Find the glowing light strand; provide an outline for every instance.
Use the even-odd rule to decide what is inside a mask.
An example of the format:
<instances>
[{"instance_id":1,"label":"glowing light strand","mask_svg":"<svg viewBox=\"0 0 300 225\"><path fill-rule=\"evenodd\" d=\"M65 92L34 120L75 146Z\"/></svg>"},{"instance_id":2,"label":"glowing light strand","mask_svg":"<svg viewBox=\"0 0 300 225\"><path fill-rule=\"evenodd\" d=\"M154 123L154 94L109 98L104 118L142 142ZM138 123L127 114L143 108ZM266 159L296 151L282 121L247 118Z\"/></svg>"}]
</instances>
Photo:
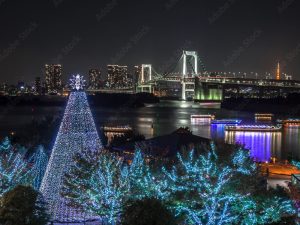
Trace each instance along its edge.
<instances>
[{"instance_id":1,"label":"glowing light strand","mask_svg":"<svg viewBox=\"0 0 300 225\"><path fill-rule=\"evenodd\" d=\"M35 153L32 157L33 165L31 171L31 172L33 179L33 183L32 185L35 190L39 190L41 183L45 173L48 161L48 157L43 146L41 145L39 146L38 146Z\"/></svg>"},{"instance_id":2,"label":"glowing light strand","mask_svg":"<svg viewBox=\"0 0 300 225\"><path fill-rule=\"evenodd\" d=\"M185 158L182 154L178 154L178 163L170 170L163 168L163 172L165 175L169 185L164 200L170 202L171 208L177 216L184 216L187 224L207 225L236 223L239 224L264 224L273 221L279 221L282 215L287 214L292 215L295 211L292 206L291 201L276 197L265 197L263 200L249 194L240 194L231 184L232 179L238 174L249 176L256 168L254 163L250 161L249 152L239 149L231 158L231 163L223 165L218 162L218 157L215 152L215 146L211 143L211 150L205 155L197 156L193 150Z\"/></svg>"},{"instance_id":3,"label":"glowing light strand","mask_svg":"<svg viewBox=\"0 0 300 225\"><path fill-rule=\"evenodd\" d=\"M86 213L68 206L67 203L67 199L61 197L60 193L62 189L63 179L64 175L69 172L70 168L74 164L72 160L75 154L84 150L84 149L88 149L91 151L99 151L102 147L101 141L100 141L89 106L85 92L79 91L75 91L70 94L66 109L52 152L41 186L40 190L48 204L50 216L51 215L53 221L81 221L86 220L90 217Z\"/></svg>"},{"instance_id":4,"label":"glowing light strand","mask_svg":"<svg viewBox=\"0 0 300 225\"><path fill-rule=\"evenodd\" d=\"M70 85L73 90L75 90L79 91L84 89L86 81L82 78L84 77L78 74L77 75L73 75L71 79L70 80Z\"/></svg>"},{"instance_id":5,"label":"glowing light strand","mask_svg":"<svg viewBox=\"0 0 300 225\"><path fill-rule=\"evenodd\" d=\"M7 137L0 146L5 146L4 151L2 150L0 153L0 197L5 193L8 191L12 189L19 184L29 184L30 180L30 176L29 176L31 171L29 163L25 160L23 156L15 150L11 144L9 139Z\"/></svg>"}]
</instances>

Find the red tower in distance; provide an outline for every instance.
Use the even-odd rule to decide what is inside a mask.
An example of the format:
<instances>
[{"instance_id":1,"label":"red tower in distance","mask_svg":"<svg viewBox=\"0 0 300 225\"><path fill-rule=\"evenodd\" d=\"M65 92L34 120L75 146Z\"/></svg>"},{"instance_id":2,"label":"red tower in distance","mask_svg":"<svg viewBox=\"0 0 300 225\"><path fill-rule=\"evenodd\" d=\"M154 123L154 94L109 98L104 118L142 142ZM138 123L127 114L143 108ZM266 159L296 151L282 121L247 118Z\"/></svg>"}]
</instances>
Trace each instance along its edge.
<instances>
[{"instance_id":1,"label":"red tower in distance","mask_svg":"<svg viewBox=\"0 0 300 225\"><path fill-rule=\"evenodd\" d=\"M280 65L278 61L276 72L276 80L280 80Z\"/></svg>"}]
</instances>

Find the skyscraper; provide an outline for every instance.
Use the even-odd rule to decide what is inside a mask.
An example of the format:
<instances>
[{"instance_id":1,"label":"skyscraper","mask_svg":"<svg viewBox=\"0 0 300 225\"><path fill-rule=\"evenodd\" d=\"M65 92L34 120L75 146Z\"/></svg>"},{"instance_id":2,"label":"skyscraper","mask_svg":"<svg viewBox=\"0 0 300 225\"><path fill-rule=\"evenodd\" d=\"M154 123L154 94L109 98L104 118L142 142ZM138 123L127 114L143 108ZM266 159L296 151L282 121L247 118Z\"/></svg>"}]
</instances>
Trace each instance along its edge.
<instances>
[{"instance_id":1,"label":"skyscraper","mask_svg":"<svg viewBox=\"0 0 300 225\"><path fill-rule=\"evenodd\" d=\"M40 77L36 77L35 80L35 85L34 86L36 95L37 94L41 94L42 90L41 79Z\"/></svg>"},{"instance_id":2,"label":"skyscraper","mask_svg":"<svg viewBox=\"0 0 300 225\"><path fill-rule=\"evenodd\" d=\"M108 87L114 89L131 88L133 84L133 80L131 75L128 72L128 68L127 66L113 65L107 65L108 77Z\"/></svg>"},{"instance_id":3,"label":"skyscraper","mask_svg":"<svg viewBox=\"0 0 300 225\"><path fill-rule=\"evenodd\" d=\"M90 69L89 72L89 87L87 88L94 90L99 90L101 86L101 74L100 70L96 69Z\"/></svg>"},{"instance_id":4,"label":"skyscraper","mask_svg":"<svg viewBox=\"0 0 300 225\"><path fill-rule=\"evenodd\" d=\"M134 67L135 71L134 69L134 80L135 82L139 82L141 77L142 71L142 65L138 65Z\"/></svg>"},{"instance_id":5,"label":"skyscraper","mask_svg":"<svg viewBox=\"0 0 300 225\"><path fill-rule=\"evenodd\" d=\"M62 66L59 64L49 64L51 65L46 64L45 67L45 71L46 79L45 77L46 83L47 93L50 94L56 94L60 92L62 88Z\"/></svg>"}]
</instances>

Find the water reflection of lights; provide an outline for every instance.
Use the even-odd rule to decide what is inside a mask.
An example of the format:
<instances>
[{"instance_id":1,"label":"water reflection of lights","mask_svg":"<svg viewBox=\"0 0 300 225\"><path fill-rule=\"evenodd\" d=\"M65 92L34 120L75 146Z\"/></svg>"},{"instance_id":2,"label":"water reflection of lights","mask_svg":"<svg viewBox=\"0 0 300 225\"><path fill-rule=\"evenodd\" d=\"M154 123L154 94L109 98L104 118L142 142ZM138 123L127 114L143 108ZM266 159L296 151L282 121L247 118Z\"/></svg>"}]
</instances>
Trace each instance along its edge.
<instances>
[{"instance_id":1,"label":"water reflection of lights","mask_svg":"<svg viewBox=\"0 0 300 225\"><path fill-rule=\"evenodd\" d=\"M283 150L290 150L289 152L293 158L300 158L300 127L298 127L298 129L295 127L284 127L284 140L285 146L283 147L287 148Z\"/></svg>"},{"instance_id":2,"label":"water reflection of lights","mask_svg":"<svg viewBox=\"0 0 300 225\"><path fill-rule=\"evenodd\" d=\"M191 124L196 125L209 125L211 123L211 119L207 118L192 118L191 120Z\"/></svg>"},{"instance_id":3,"label":"water reflection of lights","mask_svg":"<svg viewBox=\"0 0 300 225\"><path fill-rule=\"evenodd\" d=\"M178 122L180 126L189 126L189 120L185 119L179 119Z\"/></svg>"},{"instance_id":4,"label":"water reflection of lights","mask_svg":"<svg viewBox=\"0 0 300 225\"><path fill-rule=\"evenodd\" d=\"M271 157L273 157L280 158L281 154L281 133L277 132L278 133L270 132L240 132L226 131L225 134L225 142L230 144L234 144L237 143L245 146L245 148L250 149L250 153L251 157L253 157L254 160L262 162L269 161Z\"/></svg>"},{"instance_id":5,"label":"water reflection of lights","mask_svg":"<svg viewBox=\"0 0 300 225\"><path fill-rule=\"evenodd\" d=\"M180 108L187 108L192 107L192 106L191 102L187 102L183 101L180 103Z\"/></svg>"},{"instance_id":6,"label":"water reflection of lights","mask_svg":"<svg viewBox=\"0 0 300 225\"><path fill-rule=\"evenodd\" d=\"M152 120L154 119L150 118L139 117L138 120L140 122L151 122L151 123L154 121Z\"/></svg>"}]
</instances>

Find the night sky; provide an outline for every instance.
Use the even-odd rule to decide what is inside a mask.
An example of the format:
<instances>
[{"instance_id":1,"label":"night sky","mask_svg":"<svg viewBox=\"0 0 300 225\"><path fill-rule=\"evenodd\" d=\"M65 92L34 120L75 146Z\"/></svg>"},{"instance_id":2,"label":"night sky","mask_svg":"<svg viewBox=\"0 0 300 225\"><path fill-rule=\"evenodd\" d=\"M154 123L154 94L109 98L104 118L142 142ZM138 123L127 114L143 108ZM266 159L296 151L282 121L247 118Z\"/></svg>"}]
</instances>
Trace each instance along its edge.
<instances>
[{"instance_id":1,"label":"night sky","mask_svg":"<svg viewBox=\"0 0 300 225\"><path fill-rule=\"evenodd\" d=\"M17 0L0 0L0 82L14 83L20 80L30 82L37 76L44 76L44 63L62 63L64 80L71 74L78 73L87 75L89 68L99 68L106 73L106 64L113 63L132 66L138 64L152 64L157 72L170 71L174 69L180 56L182 49L197 51L208 71L229 71L258 72L262 74L266 72L273 72L275 63L280 60L284 67L283 71L300 80L300 1L292 0L121 0L101 1L97 0Z\"/></svg>"}]
</instances>

